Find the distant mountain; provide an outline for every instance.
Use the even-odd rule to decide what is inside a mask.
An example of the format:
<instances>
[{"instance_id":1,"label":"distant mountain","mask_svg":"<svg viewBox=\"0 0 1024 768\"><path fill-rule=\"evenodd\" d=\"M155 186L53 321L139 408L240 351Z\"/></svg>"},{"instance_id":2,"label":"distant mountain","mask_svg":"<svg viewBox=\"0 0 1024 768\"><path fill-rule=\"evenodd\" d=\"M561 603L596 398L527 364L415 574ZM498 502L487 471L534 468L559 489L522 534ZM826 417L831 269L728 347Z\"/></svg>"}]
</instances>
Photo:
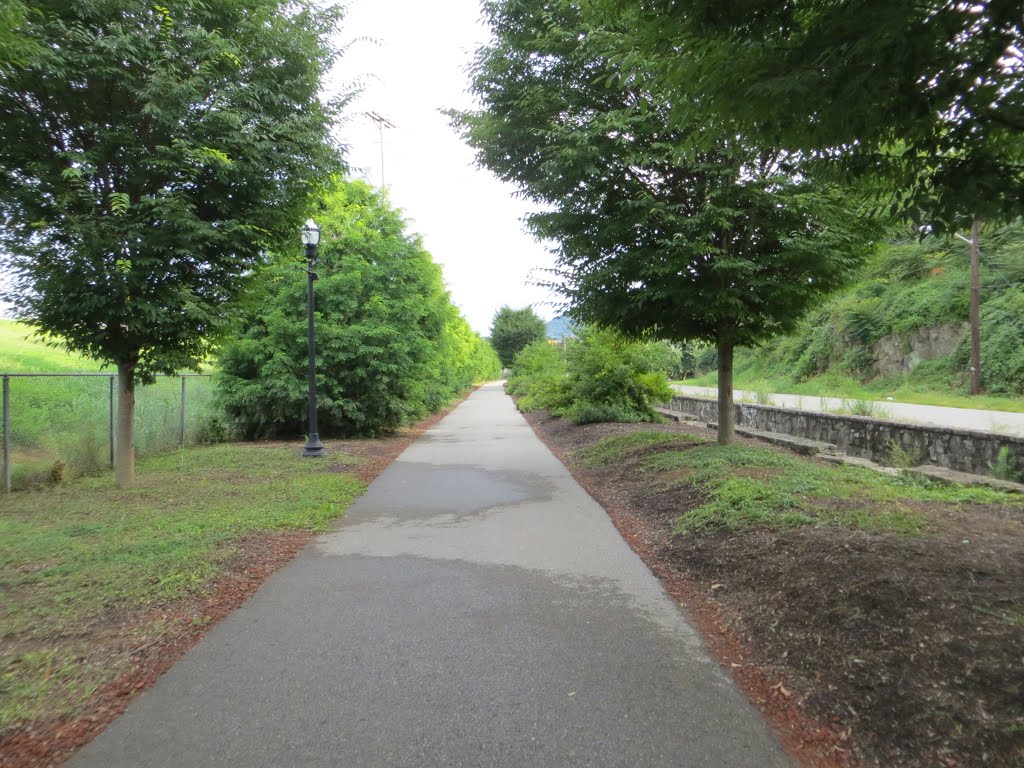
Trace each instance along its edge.
<instances>
[{"instance_id":1,"label":"distant mountain","mask_svg":"<svg viewBox=\"0 0 1024 768\"><path fill-rule=\"evenodd\" d=\"M574 338L575 334L572 329L571 322L569 318L563 316L554 318L546 324L546 334L549 339L561 340L564 337Z\"/></svg>"}]
</instances>

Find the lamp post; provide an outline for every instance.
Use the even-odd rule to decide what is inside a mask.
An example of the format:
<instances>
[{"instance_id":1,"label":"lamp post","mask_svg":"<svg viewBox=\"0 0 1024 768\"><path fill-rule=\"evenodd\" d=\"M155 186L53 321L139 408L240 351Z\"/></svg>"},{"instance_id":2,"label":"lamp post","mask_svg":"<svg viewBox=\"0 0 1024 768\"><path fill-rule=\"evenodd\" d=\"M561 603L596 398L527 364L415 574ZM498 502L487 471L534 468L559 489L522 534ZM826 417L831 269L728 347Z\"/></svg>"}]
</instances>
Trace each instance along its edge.
<instances>
[{"instance_id":1,"label":"lamp post","mask_svg":"<svg viewBox=\"0 0 1024 768\"><path fill-rule=\"evenodd\" d=\"M307 440L302 453L302 457L320 457L324 455L325 450L319 438L317 420L317 401L315 371L314 305L314 282L317 278L314 268L316 262L320 230L310 217L302 228L301 235L307 261L308 295L308 407L309 432Z\"/></svg>"}]
</instances>

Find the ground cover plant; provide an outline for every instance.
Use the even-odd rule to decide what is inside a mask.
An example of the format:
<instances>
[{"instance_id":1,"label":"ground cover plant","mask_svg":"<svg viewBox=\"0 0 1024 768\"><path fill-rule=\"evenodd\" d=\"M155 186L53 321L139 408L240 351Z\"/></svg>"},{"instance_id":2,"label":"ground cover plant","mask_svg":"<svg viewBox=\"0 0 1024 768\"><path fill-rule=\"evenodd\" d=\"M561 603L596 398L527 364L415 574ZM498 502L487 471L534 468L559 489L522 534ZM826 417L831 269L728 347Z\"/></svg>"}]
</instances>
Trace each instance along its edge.
<instances>
[{"instance_id":1,"label":"ground cover plant","mask_svg":"<svg viewBox=\"0 0 1024 768\"><path fill-rule=\"evenodd\" d=\"M354 475L356 456L336 451L323 461L303 460L295 446L230 444L188 449L142 460L138 485L130 489L115 489L112 476L84 479L56 487L18 493L0 499L0 590L6 597L0 605L0 741L27 723L74 715L101 688L132 667L132 651L174 629L170 613L158 609L201 594L231 567L245 541L277 531L319 530L343 512L365 483Z\"/></svg>"},{"instance_id":2,"label":"ground cover plant","mask_svg":"<svg viewBox=\"0 0 1024 768\"><path fill-rule=\"evenodd\" d=\"M1024 271L1024 229L1019 221L1007 226L987 228L983 243L980 320L982 378L987 394L968 396L970 364L968 322L969 274L965 244L954 238L906 239L888 244L864 267L855 283L809 313L793 334L766 342L758 348L737 350L733 383L741 389L808 395L892 400L928 404L1024 412L1024 292L1020 289ZM713 356L696 354L701 374L685 383L707 386L717 385Z\"/></svg>"},{"instance_id":3,"label":"ground cover plant","mask_svg":"<svg viewBox=\"0 0 1024 768\"><path fill-rule=\"evenodd\" d=\"M1021 658L1024 652L1024 498L994 491L965 488L835 466L746 439L727 447L714 444L714 432L697 425L604 423L578 426L540 409L526 415L537 432L608 512L620 531L688 611L716 656L776 727L786 748L805 765L825 767L1020 765L1024 759Z\"/></svg>"},{"instance_id":4,"label":"ground cover plant","mask_svg":"<svg viewBox=\"0 0 1024 768\"><path fill-rule=\"evenodd\" d=\"M11 320L0 320L0 373L57 372L96 372L101 370L102 363L68 351L63 348L46 344L43 339L35 335L35 329L22 323Z\"/></svg>"}]
</instances>

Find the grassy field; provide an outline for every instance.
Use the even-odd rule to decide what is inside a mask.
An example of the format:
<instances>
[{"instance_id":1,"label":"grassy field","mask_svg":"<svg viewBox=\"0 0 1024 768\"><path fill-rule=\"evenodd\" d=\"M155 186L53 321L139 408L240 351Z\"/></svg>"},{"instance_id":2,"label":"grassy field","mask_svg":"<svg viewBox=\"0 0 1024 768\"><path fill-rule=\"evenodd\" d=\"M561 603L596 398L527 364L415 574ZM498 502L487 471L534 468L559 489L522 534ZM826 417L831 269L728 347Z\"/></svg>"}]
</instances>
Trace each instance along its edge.
<instances>
[{"instance_id":1,"label":"grassy field","mask_svg":"<svg viewBox=\"0 0 1024 768\"><path fill-rule=\"evenodd\" d=\"M341 515L365 486L353 476L339 471L357 460L336 452L326 461L303 460L296 449L266 446L227 444L178 451L140 461L138 487L116 491L109 477L83 479L59 486L0 497L0 592L5 598L0 604L0 731L25 720L72 713L100 686L117 674L89 645L120 617L201 591L224 571L238 539L259 532L290 529L323 529L329 521Z\"/></svg>"},{"instance_id":2,"label":"grassy field","mask_svg":"<svg viewBox=\"0 0 1024 768\"><path fill-rule=\"evenodd\" d=\"M101 370L101 366L98 362L47 344L44 339L34 336L32 328L16 321L8 320L0 320L0 373L57 372L96 372Z\"/></svg>"},{"instance_id":3,"label":"grassy field","mask_svg":"<svg viewBox=\"0 0 1024 768\"><path fill-rule=\"evenodd\" d=\"M734 375L734 388L767 395L771 393L800 395L812 397L829 397L865 401L883 401L889 398L896 402L998 411L1024 412L1024 399L983 395L973 396L953 391L929 388L895 377L865 384L854 378L831 373L797 382L785 377L768 379L746 376L737 371ZM699 377L673 382L690 386L717 387L717 373L712 372Z\"/></svg>"},{"instance_id":4,"label":"grassy field","mask_svg":"<svg viewBox=\"0 0 1024 768\"><path fill-rule=\"evenodd\" d=\"M17 376L10 379L10 401L12 488L21 489L49 481L94 474L110 467L110 379L102 376L79 377L67 376L26 377ZM33 336L29 326L3 319L0 323L0 373L110 373L110 368L102 369L99 363L52 346ZM176 448L180 441L180 377L159 377L155 384L136 389L136 451L141 457ZM186 387L186 444L201 442L211 437L213 407L212 400L213 388L209 378L189 378Z\"/></svg>"}]
</instances>

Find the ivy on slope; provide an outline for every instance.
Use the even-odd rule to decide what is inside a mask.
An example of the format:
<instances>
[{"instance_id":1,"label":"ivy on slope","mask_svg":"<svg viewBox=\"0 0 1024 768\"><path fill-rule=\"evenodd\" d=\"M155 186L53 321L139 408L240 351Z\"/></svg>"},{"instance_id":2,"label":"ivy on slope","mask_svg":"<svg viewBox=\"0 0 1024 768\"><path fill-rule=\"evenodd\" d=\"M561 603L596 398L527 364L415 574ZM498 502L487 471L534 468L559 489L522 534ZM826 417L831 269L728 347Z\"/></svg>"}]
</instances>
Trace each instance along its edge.
<instances>
[{"instance_id":1,"label":"ivy on slope","mask_svg":"<svg viewBox=\"0 0 1024 768\"><path fill-rule=\"evenodd\" d=\"M920 363L910 375L911 380L930 387L958 389L966 385L969 363L969 338L966 330L969 311L969 278L968 245L957 239L927 238L924 242L912 239L884 246L863 271L860 280L807 314L795 333L737 354L736 372L746 380L790 378L796 381L829 373L866 380L878 377L875 345L886 336L895 336L908 346L912 334L919 329L961 324L965 329L958 347L950 357ZM982 294L981 323L983 376L986 389L991 394L1024 395L1024 224L1018 223L984 232L982 242Z\"/></svg>"}]
</instances>

